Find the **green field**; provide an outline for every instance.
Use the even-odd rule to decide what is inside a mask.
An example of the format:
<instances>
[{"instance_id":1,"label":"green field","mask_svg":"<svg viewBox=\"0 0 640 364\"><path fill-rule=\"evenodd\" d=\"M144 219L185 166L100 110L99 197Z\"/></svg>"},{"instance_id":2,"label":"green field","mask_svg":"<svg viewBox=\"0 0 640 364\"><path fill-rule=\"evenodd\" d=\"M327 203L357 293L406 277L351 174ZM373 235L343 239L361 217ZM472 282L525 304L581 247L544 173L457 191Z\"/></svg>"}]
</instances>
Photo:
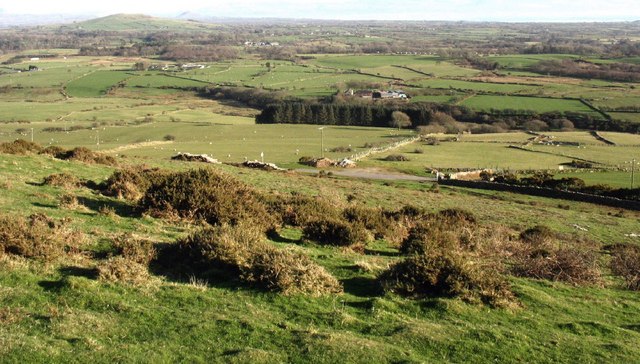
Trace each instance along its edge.
<instances>
[{"instance_id":1,"label":"green field","mask_svg":"<svg viewBox=\"0 0 640 364\"><path fill-rule=\"evenodd\" d=\"M536 111L541 113L555 111L566 111L588 113L593 111L581 102L577 100L551 99L547 98L525 97L501 96L478 95L464 100L461 105L476 109L485 110L495 109L500 110L510 109L515 110L527 110Z\"/></svg>"},{"instance_id":2,"label":"green field","mask_svg":"<svg viewBox=\"0 0 640 364\"><path fill-rule=\"evenodd\" d=\"M131 77L134 74L124 71L96 71L68 83L66 87L69 95L73 97L97 97L105 95L109 88Z\"/></svg>"}]
</instances>

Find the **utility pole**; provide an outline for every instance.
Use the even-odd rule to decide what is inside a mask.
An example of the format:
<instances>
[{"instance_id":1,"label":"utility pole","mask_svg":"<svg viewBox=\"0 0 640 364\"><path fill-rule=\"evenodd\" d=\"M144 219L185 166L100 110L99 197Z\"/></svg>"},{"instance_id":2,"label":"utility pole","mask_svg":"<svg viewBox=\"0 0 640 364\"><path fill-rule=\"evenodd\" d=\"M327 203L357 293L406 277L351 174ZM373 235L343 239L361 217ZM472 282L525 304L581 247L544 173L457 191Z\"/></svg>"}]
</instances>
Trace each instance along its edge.
<instances>
[{"instance_id":1,"label":"utility pole","mask_svg":"<svg viewBox=\"0 0 640 364\"><path fill-rule=\"evenodd\" d=\"M633 159L632 160L631 177L631 189L635 188L634 187L634 176L636 160L635 158Z\"/></svg>"},{"instance_id":2,"label":"utility pole","mask_svg":"<svg viewBox=\"0 0 640 364\"><path fill-rule=\"evenodd\" d=\"M31 130L31 142L34 142L34 128L30 128Z\"/></svg>"},{"instance_id":3,"label":"utility pole","mask_svg":"<svg viewBox=\"0 0 640 364\"><path fill-rule=\"evenodd\" d=\"M100 130L96 129L96 138L97 144L95 145L99 146L100 144L99 131Z\"/></svg>"}]
</instances>

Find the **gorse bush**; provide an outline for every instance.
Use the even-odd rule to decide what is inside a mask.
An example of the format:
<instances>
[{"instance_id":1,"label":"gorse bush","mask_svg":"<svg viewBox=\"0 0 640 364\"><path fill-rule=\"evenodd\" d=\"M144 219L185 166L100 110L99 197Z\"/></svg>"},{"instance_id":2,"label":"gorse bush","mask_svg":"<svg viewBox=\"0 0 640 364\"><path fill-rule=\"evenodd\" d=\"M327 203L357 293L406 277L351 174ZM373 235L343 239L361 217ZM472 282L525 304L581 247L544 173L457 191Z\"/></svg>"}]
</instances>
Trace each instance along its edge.
<instances>
[{"instance_id":1,"label":"gorse bush","mask_svg":"<svg viewBox=\"0 0 640 364\"><path fill-rule=\"evenodd\" d=\"M374 237L379 239L387 237L391 235L393 229L392 225L396 222L387 217L382 209L373 208L369 208L361 206L349 206L342 213L343 216L350 224L363 226L374 234Z\"/></svg>"},{"instance_id":2,"label":"gorse bush","mask_svg":"<svg viewBox=\"0 0 640 364\"><path fill-rule=\"evenodd\" d=\"M402 242L400 246L400 251L404 254L421 254L433 251L474 250L480 242L475 241L481 237L480 231L480 227L476 225L476 220L472 213L461 209L446 209L434 214L423 214L409 231L408 235Z\"/></svg>"},{"instance_id":3,"label":"gorse bush","mask_svg":"<svg viewBox=\"0 0 640 364\"><path fill-rule=\"evenodd\" d=\"M200 169L183 172L171 173L152 182L139 202L139 206L146 211L158 214L174 213L183 218L203 220L212 225L225 224L235 225L241 222L250 222L261 227L265 231L275 228L276 220L268 211L267 206L260 198L259 194L253 189L229 175L209 169Z\"/></svg>"},{"instance_id":4,"label":"gorse bush","mask_svg":"<svg viewBox=\"0 0 640 364\"><path fill-rule=\"evenodd\" d=\"M264 241L264 237L261 230L250 224L241 224L236 226L222 225L203 229L178 242L176 256L198 273L217 272L233 277L250 284L272 291L288 294L308 294L316 296L341 292L342 288L338 281L322 267L313 262L305 255L275 248Z\"/></svg>"},{"instance_id":5,"label":"gorse bush","mask_svg":"<svg viewBox=\"0 0 640 364\"><path fill-rule=\"evenodd\" d=\"M514 299L508 283L497 271L489 267L484 268L463 255L447 253L436 253L416 254L394 264L380 275L378 279L384 291L412 297L458 297L471 302L480 302L498 307L510 304Z\"/></svg>"},{"instance_id":6,"label":"gorse bush","mask_svg":"<svg viewBox=\"0 0 640 364\"><path fill-rule=\"evenodd\" d=\"M264 248L264 236L261 230L249 223L241 223L235 226L224 224L203 229L192 234L185 238L178 241L177 246L177 256L184 261L206 270L213 266L233 271L239 275L241 268L247 266L252 253Z\"/></svg>"},{"instance_id":7,"label":"gorse bush","mask_svg":"<svg viewBox=\"0 0 640 364\"><path fill-rule=\"evenodd\" d=\"M0 143L0 153L10 154L23 155L31 153L37 153L41 152L43 148L39 144L32 142L26 141L22 139L18 139L12 142L8 142Z\"/></svg>"},{"instance_id":8,"label":"gorse bush","mask_svg":"<svg viewBox=\"0 0 640 364\"><path fill-rule=\"evenodd\" d=\"M150 262L156 258L156 250L152 241L139 238L130 233L117 236L113 241L113 245L116 255L120 256L146 266L148 266Z\"/></svg>"},{"instance_id":9,"label":"gorse bush","mask_svg":"<svg viewBox=\"0 0 640 364\"><path fill-rule=\"evenodd\" d=\"M273 196L268 203L270 209L274 215L280 216L280 221L284 224L296 227L300 227L304 226L310 221L325 218L339 218L340 214L340 210L330 203L317 198L300 195L293 195L287 197Z\"/></svg>"},{"instance_id":10,"label":"gorse bush","mask_svg":"<svg viewBox=\"0 0 640 364\"><path fill-rule=\"evenodd\" d=\"M98 275L98 279L103 281L130 284L130 285L139 286L143 285L149 282L150 276L148 269L145 265L141 264L135 260L129 259L123 256L117 256L108 259L97 266Z\"/></svg>"},{"instance_id":11,"label":"gorse bush","mask_svg":"<svg viewBox=\"0 0 640 364\"><path fill-rule=\"evenodd\" d=\"M310 221L303 229L303 238L309 240L316 242L323 245L342 246L351 246L365 243L371 239L363 225L355 223L353 224L337 219L327 218L318 220Z\"/></svg>"},{"instance_id":12,"label":"gorse bush","mask_svg":"<svg viewBox=\"0 0 640 364\"><path fill-rule=\"evenodd\" d=\"M342 287L338 280L320 266L315 263L306 255L272 247L266 247L251 255L247 266L242 268L242 279L271 291L279 292L286 295L293 294L307 294L313 296L320 296L328 294L341 293Z\"/></svg>"},{"instance_id":13,"label":"gorse bush","mask_svg":"<svg viewBox=\"0 0 640 364\"><path fill-rule=\"evenodd\" d=\"M55 158L64 160L77 161L85 163L94 164L102 164L116 167L117 163L116 159L111 156L96 152L84 147L77 147L77 148L59 153L55 155Z\"/></svg>"},{"instance_id":14,"label":"gorse bush","mask_svg":"<svg viewBox=\"0 0 640 364\"><path fill-rule=\"evenodd\" d=\"M44 178L43 184L53 186L65 188L65 189L76 188L84 185L83 181L73 175L66 173L60 173L58 174L53 174L48 176Z\"/></svg>"},{"instance_id":15,"label":"gorse bush","mask_svg":"<svg viewBox=\"0 0 640 364\"><path fill-rule=\"evenodd\" d=\"M139 166L117 170L105 181L98 186L102 194L120 199L126 199L134 202L139 200L145 193L148 188L155 182L159 182L168 172L157 169L151 169Z\"/></svg>"},{"instance_id":16,"label":"gorse bush","mask_svg":"<svg viewBox=\"0 0 640 364\"><path fill-rule=\"evenodd\" d=\"M391 154L384 158L385 161L408 161L411 160L407 157L403 155L399 154Z\"/></svg>"},{"instance_id":17,"label":"gorse bush","mask_svg":"<svg viewBox=\"0 0 640 364\"><path fill-rule=\"evenodd\" d=\"M68 250L76 248L83 242L83 236L68 227L68 221L62 220L57 221L50 218L43 214L34 214L27 218L4 215L0 215L0 251L8 254L48 261L53 260L61 256Z\"/></svg>"}]
</instances>

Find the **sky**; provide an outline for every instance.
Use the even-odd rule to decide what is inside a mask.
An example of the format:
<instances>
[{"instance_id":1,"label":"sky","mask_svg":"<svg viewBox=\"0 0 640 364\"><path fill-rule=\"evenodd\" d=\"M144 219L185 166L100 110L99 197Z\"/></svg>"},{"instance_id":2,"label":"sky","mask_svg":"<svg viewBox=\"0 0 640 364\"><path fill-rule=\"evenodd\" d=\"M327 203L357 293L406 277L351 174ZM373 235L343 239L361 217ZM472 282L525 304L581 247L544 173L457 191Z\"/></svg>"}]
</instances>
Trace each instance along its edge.
<instances>
[{"instance_id":1,"label":"sky","mask_svg":"<svg viewBox=\"0 0 640 364\"><path fill-rule=\"evenodd\" d=\"M150 0L114 0L102 1L80 0L0 0L0 13L5 14L71 15L86 14L102 16L118 13L137 13L158 16L176 16L185 11L219 17L248 17L255 18L264 17L361 20L442 20L503 21L627 21L640 20L640 0L446 0L395 0L231 0L182 0L178 1Z\"/></svg>"}]
</instances>

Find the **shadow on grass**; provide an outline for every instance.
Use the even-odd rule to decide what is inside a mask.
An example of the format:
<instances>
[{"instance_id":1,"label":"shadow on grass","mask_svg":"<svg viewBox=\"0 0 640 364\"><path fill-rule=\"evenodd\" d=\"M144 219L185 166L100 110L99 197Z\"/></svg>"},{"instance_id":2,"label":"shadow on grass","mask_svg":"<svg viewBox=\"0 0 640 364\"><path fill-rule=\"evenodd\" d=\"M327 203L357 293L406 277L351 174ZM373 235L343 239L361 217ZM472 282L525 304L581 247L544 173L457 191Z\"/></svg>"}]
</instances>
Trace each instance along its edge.
<instances>
[{"instance_id":1,"label":"shadow on grass","mask_svg":"<svg viewBox=\"0 0 640 364\"><path fill-rule=\"evenodd\" d=\"M127 203L121 201L113 200L101 200L84 197L78 197L78 202L82 205L93 211L98 212L103 209L112 209L115 213L117 215L121 217L139 217L140 214L135 207Z\"/></svg>"},{"instance_id":2,"label":"shadow on grass","mask_svg":"<svg viewBox=\"0 0 640 364\"><path fill-rule=\"evenodd\" d=\"M82 277L94 280L98 278L98 270L95 268L89 268L73 266L66 266L58 268L58 272L63 276L60 280L52 281L41 281L37 284L46 291L53 292L58 292L69 285L67 278L73 276L78 277Z\"/></svg>"},{"instance_id":3,"label":"shadow on grass","mask_svg":"<svg viewBox=\"0 0 640 364\"><path fill-rule=\"evenodd\" d=\"M45 208L58 209L58 205L54 204L47 204L36 202L32 203L32 205L36 207Z\"/></svg>"},{"instance_id":4,"label":"shadow on grass","mask_svg":"<svg viewBox=\"0 0 640 364\"><path fill-rule=\"evenodd\" d=\"M363 252L367 255L381 256L388 257L397 257L401 255L401 253L400 252L392 251L369 249L368 248Z\"/></svg>"},{"instance_id":5,"label":"shadow on grass","mask_svg":"<svg viewBox=\"0 0 640 364\"><path fill-rule=\"evenodd\" d=\"M268 239L272 241L278 243L300 244L302 241L301 239L294 239L283 236L279 233L274 231L270 231L267 235Z\"/></svg>"},{"instance_id":6,"label":"shadow on grass","mask_svg":"<svg viewBox=\"0 0 640 364\"><path fill-rule=\"evenodd\" d=\"M383 293L380 286L375 278L369 277L354 277L341 280L345 293L347 293L359 297L363 297L368 298L381 296Z\"/></svg>"},{"instance_id":7,"label":"shadow on grass","mask_svg":"<svg viewBox=\"0 0 640 364\"><path fill-rule=\"evenodd\" d=\"M148 270L154 275L159 276L170 282L218 288L232 290L239 290L261 292L263 291L240 280L240 272L235 268L224 266L213 266L206 264L202 264L196 261L182 257L175 244L163 243L159 243L155 245L157 253L156 257L151 263Z\"/></svg>"}]
</instances>

